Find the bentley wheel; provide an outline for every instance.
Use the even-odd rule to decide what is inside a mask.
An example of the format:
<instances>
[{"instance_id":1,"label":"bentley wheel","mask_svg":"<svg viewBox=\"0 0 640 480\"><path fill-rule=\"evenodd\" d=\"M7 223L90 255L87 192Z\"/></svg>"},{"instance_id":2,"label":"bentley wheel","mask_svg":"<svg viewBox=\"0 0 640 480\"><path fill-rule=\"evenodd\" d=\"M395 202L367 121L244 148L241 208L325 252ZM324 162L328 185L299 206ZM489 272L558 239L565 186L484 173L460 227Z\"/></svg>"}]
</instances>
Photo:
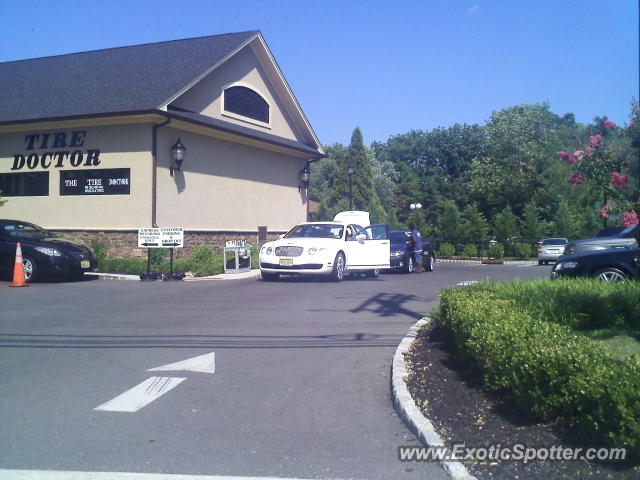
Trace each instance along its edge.
<instances>
[{"instance_id":1,"label":"bentley wheel","mask_svg":"<svg viewBox=\"0 0 640 480\"><path fill-rule=\"evenodd\" d=\"M331 278L333 281L340 282L344 279L346 265L345 258L343 253L339 252L336 256L331 274Z\"/></svg>"}]
</instances>

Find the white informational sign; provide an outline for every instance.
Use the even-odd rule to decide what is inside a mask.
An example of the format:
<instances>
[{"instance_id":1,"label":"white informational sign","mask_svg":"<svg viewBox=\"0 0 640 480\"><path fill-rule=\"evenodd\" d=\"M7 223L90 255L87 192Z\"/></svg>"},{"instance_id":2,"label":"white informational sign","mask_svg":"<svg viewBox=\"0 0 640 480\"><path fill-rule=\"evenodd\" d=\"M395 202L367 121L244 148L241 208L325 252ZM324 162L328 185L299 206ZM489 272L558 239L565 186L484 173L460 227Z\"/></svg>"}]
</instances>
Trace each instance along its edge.
<instances>
[{"instance_id":1,"label":"white informational sign","mask_svg":"<svg viewBox=\"0 0 640 480\"><path fill-rule=\"evenodd\" d=\"M181 248L183 247L184 239L184 232L182 227L172 227L168 228L161 228L161 239L162 247L168 247L172 248L176 247Z\"/></svg>"},{"instance_id":2,"label":"white informational sign","mask_svg":"<svg viewBox=\"0 0 640 480\"><path fill-rule=\"evenodd\" d=\"M138 228L138 247L151 248L161 248L161 228Z\"/></svg>"},{"instance_id":3,"label":"white informational sign","mask_svg":"<svg viewBox=\"0 0 640 480\"><path fill-rule=\"evenodd\" d=\"M182 248L184 244L184 231L182 227L167 227L163 228L138 228L138 247L149 248Z\"/></svg>"}]
</instances>

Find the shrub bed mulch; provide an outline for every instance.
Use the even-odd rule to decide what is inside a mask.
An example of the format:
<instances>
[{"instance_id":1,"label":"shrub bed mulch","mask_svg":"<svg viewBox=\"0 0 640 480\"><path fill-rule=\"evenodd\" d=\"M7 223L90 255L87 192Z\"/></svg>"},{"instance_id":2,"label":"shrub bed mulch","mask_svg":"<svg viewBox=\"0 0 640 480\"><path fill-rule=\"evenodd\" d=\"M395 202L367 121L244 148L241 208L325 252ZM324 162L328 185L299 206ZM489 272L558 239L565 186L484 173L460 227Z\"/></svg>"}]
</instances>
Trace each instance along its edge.
<instances>
[{"instance_id":1,"label":"shrub bed mulch","mask_svg":"<svg viewBox=\"0 0 640 480\"><path fill-rule=\"evenodd\" d=\"M492 445L500 445L504 448L519 444L527 448L536 448L560 445L564 447L586 447L579 445L572 445L553 424L539 424L502 399L483 391L480 377L477 372L468 371L456 358L437 326L419 333L406 357L409 376L406 380L408 388L417 404L431 421L447 445L464 444L469 448L488 448ZM627 464L589 462L582 460L567 461L525 462L515 461L464 463L472 475L480 479L556 479L625 480L640 479L640 467Z\"/></svg>"}]
</instances>

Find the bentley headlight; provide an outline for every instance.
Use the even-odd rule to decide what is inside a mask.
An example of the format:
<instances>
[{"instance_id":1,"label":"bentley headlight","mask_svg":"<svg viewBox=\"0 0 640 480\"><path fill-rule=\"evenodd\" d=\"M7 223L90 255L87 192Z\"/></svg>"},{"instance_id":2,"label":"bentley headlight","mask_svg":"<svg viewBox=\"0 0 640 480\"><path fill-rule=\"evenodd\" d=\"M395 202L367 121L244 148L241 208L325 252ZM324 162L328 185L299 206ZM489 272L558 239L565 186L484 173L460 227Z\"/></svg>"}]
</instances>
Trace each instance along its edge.
<instances>
[{"instance_id":1,"label":"bentley headlight","mask_svg":"<svg viewBox=\"0 0 640 480\"><path fill-rule=\"evenodd\" d=\"M60 256L62 255L60 251L54 248L48 247L35 247L35 250L39 251L39 252L49 256L56 257Z\"/></svg>"},{"instance_id":2,"label":"bentley headlight","mask_svg":"<svg viewBox=\"0 0 640 480\"><path fill-rule=\"evenodd\" d=\"M267 247L266 251L267 255L271 255L272 251L273 251L272 248L273 247Z\"/></svg>"}]
</instances>

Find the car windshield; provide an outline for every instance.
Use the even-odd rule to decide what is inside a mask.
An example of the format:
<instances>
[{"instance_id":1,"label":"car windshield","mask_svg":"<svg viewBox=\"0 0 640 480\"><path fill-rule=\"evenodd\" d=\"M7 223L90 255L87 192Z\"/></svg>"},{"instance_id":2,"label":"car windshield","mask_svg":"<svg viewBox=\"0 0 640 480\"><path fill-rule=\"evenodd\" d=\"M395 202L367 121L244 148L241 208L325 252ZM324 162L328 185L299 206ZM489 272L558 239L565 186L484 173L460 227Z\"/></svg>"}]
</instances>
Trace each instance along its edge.
<instances>
[{"instance_id":1,"label":"car windshield","mask_svg":"<svg viewBox=\"0 0 640 480\"><path fill-rule=\"evenodd\" d=\"M637 224L635 224L625 229L617 235L618 237L625 238L631 237L637 228L639 228Z\"/></svg>"},{"instance_id":2,"label":"car windshield","mask_svg":"<svg viewBox=\"0 0 640 480\"><path fill-rule=\"evenodd\" d=\"M410 234L403 232L390 232L389 234L390 242L393 243L402 243L406 242L411 239L410 238Z\"/></svg>"},{"instance_id":3,"label":"car windshield","mask_svg":"<svg viewBox=\"0 0 640 480\"><path fill-rule=\"evenodd\" d=\"M303 224L295 227L286 234L283 238L321 238L338 239L342 237L344 228L342 225L328 224Z\"/></svg>"},{"instance_id":4,"label":"car windshield","mask_svg":"<svg viewBox=\"0 0 640 480\"><path fill-rule=\"evenodd\" d=\"M563 245L567 243L566 239L562 238L554 238L550 239L545 239L542 241L542 245Z\"/></svg>"},{"instance_id":5,"label":"car windshield","mask_svg":"<svg viewBox=\"0 0 640 480\"><path fill-rule=\"evenodd\" d=\"M9 237L23 238L36 239L55 238L54 234L35 225L29 224L7 224L2 227L5 235Z\"/></svg>"}]
</instances>

